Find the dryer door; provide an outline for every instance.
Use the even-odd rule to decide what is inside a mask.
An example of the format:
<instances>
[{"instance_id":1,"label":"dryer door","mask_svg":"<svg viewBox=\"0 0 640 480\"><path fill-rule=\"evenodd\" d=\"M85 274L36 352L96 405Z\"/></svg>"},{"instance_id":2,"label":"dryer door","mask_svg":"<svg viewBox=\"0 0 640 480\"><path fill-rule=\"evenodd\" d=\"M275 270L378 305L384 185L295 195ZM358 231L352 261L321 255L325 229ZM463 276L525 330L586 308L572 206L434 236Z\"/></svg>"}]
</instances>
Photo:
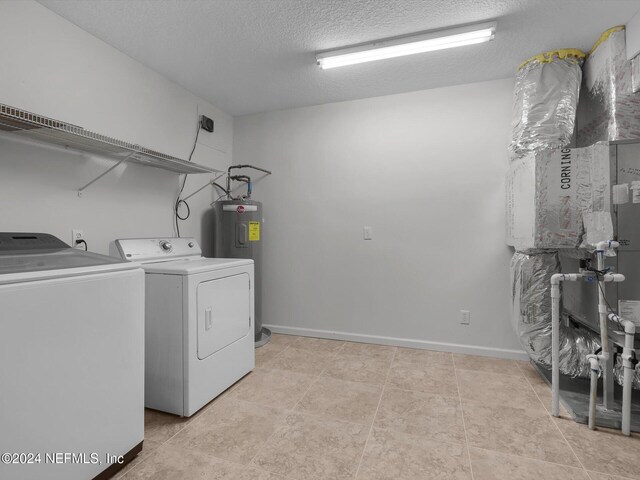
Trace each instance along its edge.
<instances>
[{"instance_id":1,"label":"dryer door","mask_svg":"<svg viewBox=\"0 0 640 480\"><path fill-rule=\"evenodd\" d=\"M198 328L197 332L198 342L197 351L199 359L204 359L248 334L251 326L250 311L250 280L248 274L243 273L200 283L197 288L198 320Z\"/></svg>"}]
</instances>

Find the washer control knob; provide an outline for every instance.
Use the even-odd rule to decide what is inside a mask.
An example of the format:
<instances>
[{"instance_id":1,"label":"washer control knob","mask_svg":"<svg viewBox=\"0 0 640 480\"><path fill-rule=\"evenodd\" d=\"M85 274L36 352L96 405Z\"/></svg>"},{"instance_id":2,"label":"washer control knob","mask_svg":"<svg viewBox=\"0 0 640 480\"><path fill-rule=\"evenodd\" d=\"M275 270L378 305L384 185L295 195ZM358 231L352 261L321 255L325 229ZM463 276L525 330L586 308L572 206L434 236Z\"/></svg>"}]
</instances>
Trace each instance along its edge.
<instances>
[{"instance_id":1,"label":"washer control knob","mask_svg":"<svg viewBox=\"0 0 640 480\"><path fill-rule=\"evenodd\" d=\"M188 245L191 249L192 248L194 247L194 242L189 242Z\"/></svg>"},{"instance_id":2,"label":"washer control knob","mask_svg":"<svg viewBox=\"0 0 640 480\"><path fill-rule=\"evenodd\" d=\"M161 248L165 251L171 251L172 247L172 245L169 241L165 240L164 240L160 242L160 244Z\"/></svg>"}]
</instances>

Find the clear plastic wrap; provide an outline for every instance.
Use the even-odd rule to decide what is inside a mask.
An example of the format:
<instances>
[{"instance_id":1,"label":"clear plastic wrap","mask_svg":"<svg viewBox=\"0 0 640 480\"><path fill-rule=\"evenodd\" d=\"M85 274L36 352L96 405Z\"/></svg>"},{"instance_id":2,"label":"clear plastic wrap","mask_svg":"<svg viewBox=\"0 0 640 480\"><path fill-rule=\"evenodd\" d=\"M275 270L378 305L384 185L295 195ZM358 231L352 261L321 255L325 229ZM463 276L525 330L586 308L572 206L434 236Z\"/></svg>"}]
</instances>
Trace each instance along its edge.
<instances>
[{"instance_id":1,"label":"clear plastic wrap","mask_svg":"<svg viewBox=\"0 0 640 480\"><path fill-rule=\"evenodd\" d=\"M632 62L626 58L626 42L624 25L607 30L595 44L584 64L584 75L578 112L578 127L577 142L579 146L590 145L598 141L610 141L640 139L640 93L633 93L633 83Z\"/></svg>"},{"instance_id":2,"label":"clear plastic wrap","mask_svg":"<svg viewBox=\"0 0 640 480\"><path fill-rule=\"evenodd\" d=\"M536 363L551 367L552 341L550 277L561 271L557 249L574 249L577 255L585 255L595 241L610 239L612 234L610 211L609 145L605 143L581 149L567 148L573 143L582 75L581 66L585 55L577 50L561 50L537 56L524 63L518 70L514 95L510 169L507 179L507 243L517 248L511 262L512 321L523 348ZM571 321L570 315L561 308L560 339L560 372L571 377L589 377L590 367L586 357L600 347L599 336Z\"/></svg>"},{"instance_id":3,"label":"clear plastic wrap","mask_svg":"<svg viewBox=\"0 0 640 480\"><path fill-rule=\"evenodd\" d=\"M545 53L534 57L523 63L519 68L516 75L512 121L512 137L510 149L513 158L519 158L528 153L538 151L545 148L559 148L573 144L576 111L578 104L582 74L581 67L585 54L577 49L564 49Z\"/></svg>"},{"instance_id":4,"label":"clear plastic wrap","mask_svg":"<svg viewBox=\"0 0 640 480\"><path fill-rule=\"evenodd\" d=\"M550 279L553 274L560 272L560 264L557 252L549 251L536 251L527 253L516 252L511 261L512 308L512 322L524 349L532 360L547 367L551 366L552 344ZM599 337L587 330L573 326L567 327L568 319L564 313L560 328L560 371L564 374L573 377L588 377L590 368L586 356L600 347Z\"/></svg>"},{"instance_id":5,"label":"clear plastic wrap","mask_svg":"<svg viewBox=\"0 0 640 480\"><path fill-rule=\"evenodd\" d=\"M510 163L507 178L507 243L520 251L526 251L530 249L593 248L597 242L612 238L613 230L610 212L610 157L608 144L604 142L583 148L567 148L548 150L531 153Z\"/></svg>"},{"instance_id":6,"label":"clear plastic wrap","mask_svg":"<svg viewBox=\"0 0 640 480\"><path fill-rule=\"evenodd\" d=\"M614 367L614 373L616 380L619 385L623 385L624 369L621 357L617 355L616 359L616 363ZM635 374L633 378L633 385L632 383L634 389L640 389L640 364L637 364L635 370Z\"/></svg>"},{"instance_id":7,"label":"clear plastic wrap","mask_svg":"<svg viewBox=\"0 0 640 480\"><path fill-rule=\"evenodd\" d=\"M635 94L640 92L640 55L638 55L631 60L632 80L632 92Z\"/></svg>"}]
</instances>

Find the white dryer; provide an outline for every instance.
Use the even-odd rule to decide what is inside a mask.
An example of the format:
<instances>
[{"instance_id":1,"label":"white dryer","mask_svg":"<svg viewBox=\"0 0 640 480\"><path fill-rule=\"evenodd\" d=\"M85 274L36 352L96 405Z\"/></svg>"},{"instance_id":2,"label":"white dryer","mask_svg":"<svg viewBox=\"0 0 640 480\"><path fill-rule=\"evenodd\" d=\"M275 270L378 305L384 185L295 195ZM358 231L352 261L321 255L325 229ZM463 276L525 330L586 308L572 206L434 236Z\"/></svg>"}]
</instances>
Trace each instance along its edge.
<instances>
[{"instance_id":1,"label":"white dryer","mask_svg":"<svg viewBox=\"0 0 640 480\"><path fill-rule=\"evenodd\" d=\"M194 238L120 239L111 244L110 255L141 263L146 273L145 340L145 407L189 417L253 369L255 364L254 341L254 266L252 260L209 258L202 257L201 250Z\"/></svg>"}]
</instances>

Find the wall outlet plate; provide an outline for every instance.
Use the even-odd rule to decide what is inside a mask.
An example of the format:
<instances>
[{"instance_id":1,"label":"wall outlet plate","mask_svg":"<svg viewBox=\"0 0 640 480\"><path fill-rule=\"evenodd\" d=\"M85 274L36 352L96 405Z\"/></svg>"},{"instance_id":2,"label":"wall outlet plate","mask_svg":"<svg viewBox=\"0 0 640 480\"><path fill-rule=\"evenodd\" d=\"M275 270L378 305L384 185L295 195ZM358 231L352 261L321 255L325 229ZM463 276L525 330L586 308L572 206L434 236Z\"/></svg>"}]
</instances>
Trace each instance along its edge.
<instances>
[{"instance_id":1,"label":"wall outlet plate","mask_svg":"<svg viewBox=\"0 0 640 480\"><path fill-rule=\"evenodd\" d=\"M372 234L373 234L371 226L364 226L363 229L363 239L366 240L372 240Z\"/></svg>"},{"instance_id":2,"label":"wall outlet plate","mask_svg":"<svg viewBox=\"0 0 640 480\"><path fill-rule=\"evenodd\" d=\"M470 324L470 311L466 310L461 310L460 313L460 324L466 325Z\"/></svg>"},{"instance_id":3,"label":"wall outlet plate","mask_svg":"<svg viewBox=\"0 0 640 480\"><path fill-rule=\"evenodd\" d=\"M79 240L83 240L84 238L84 234L82 229L73 229L72 232L72 239L71 244L72 248L77 246L76 242Z\"/></svg>"}]
</instances>

